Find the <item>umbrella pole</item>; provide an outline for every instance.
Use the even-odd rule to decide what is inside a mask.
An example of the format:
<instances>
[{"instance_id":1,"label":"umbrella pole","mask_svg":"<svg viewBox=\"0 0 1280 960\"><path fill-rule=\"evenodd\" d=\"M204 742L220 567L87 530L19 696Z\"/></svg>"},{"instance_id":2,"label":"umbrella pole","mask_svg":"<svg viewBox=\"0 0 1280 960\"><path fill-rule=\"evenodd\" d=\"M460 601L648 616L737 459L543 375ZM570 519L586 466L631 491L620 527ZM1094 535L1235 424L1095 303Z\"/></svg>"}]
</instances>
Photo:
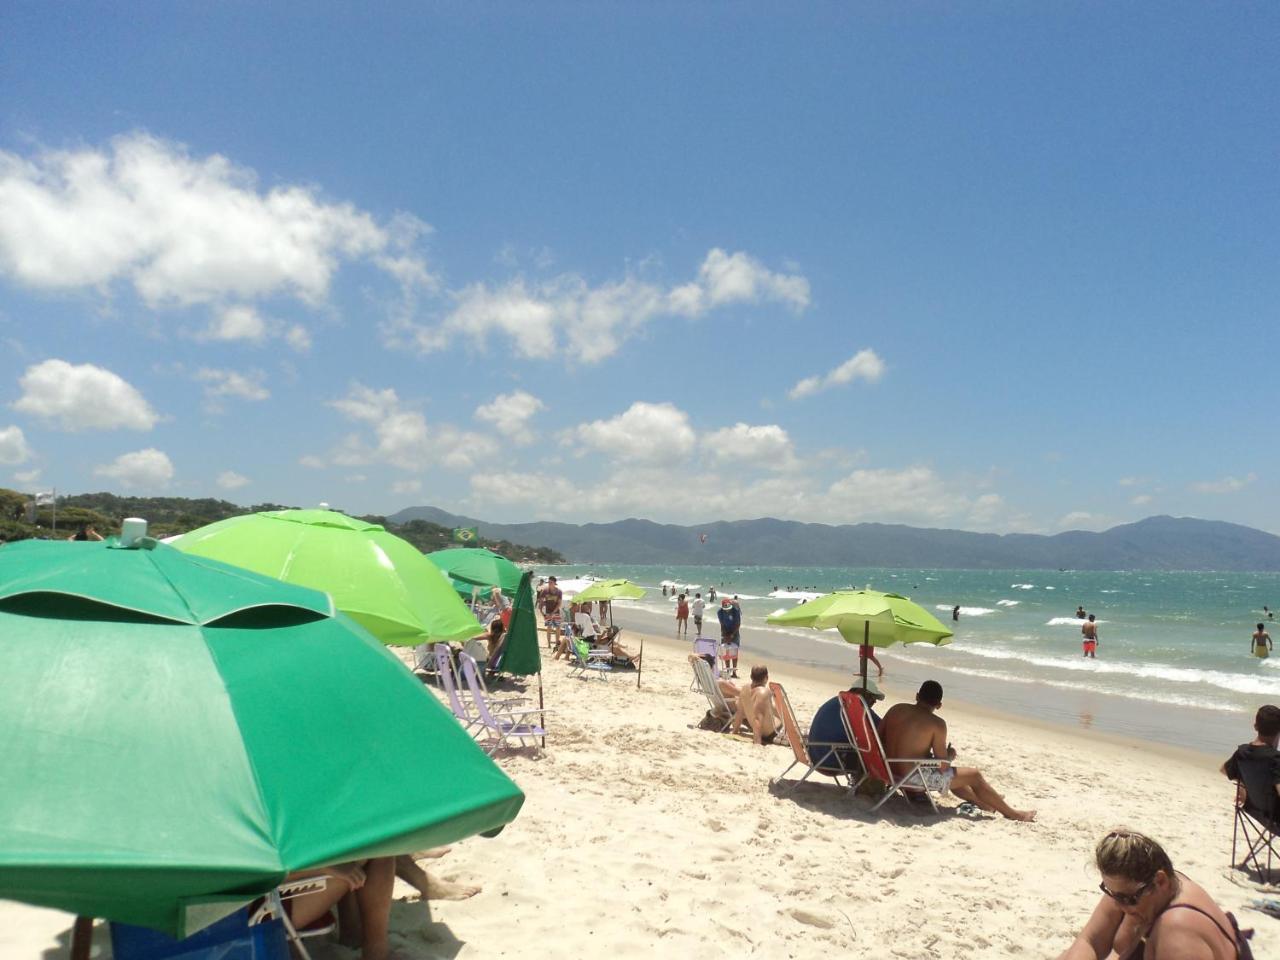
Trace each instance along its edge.
<instances>
[{"instance_id":1,"label":"umbrella pole","mask_svg":"<svg viewBox=\"0 0 1280 960\"><path fill-rule=\"evenodd\" d=\"M541 725L545 730L545 713L543 693L543 681L540 669L538 673L539 681L539 712L542 719ZM545 733L541 738L541 744L543 749L545 749L546 741Z\"/></svg>"},{"instance_id":2,"label":"umbrella pole","mask_svg":"<svg viewBox=\"0 0 1280 960\"><path fill-rule=\"evenodd\" d=\"M641 634L640 641L640 648L637 667L637 689L640 689L640 683L643 664L643 650L644 638Z\"/></svg>"},{"instance_id":3,"label":"umbrella pole","mask_svg":"<svg viewBox=\"0 0 1280 960\"><path fill-rule=\"evenodd\" d=\"M866 652L866 647L869 646L869 621L864 621L864 642L863 646L860 650L860 669L861 683L863 690L867 689L868 670Z\"/></svg>"},{"instance_id":4,"label":"umbrella pole","mask_svg":"<svg viewBox=\"0 0 1280 960\"><path fill-rule=\"evenodd\" d=\"M73 925L70 952L70 960L89 960L91 947L92 932L94 923L94 917L77 916Z\"/></svg>"}]
</instances>

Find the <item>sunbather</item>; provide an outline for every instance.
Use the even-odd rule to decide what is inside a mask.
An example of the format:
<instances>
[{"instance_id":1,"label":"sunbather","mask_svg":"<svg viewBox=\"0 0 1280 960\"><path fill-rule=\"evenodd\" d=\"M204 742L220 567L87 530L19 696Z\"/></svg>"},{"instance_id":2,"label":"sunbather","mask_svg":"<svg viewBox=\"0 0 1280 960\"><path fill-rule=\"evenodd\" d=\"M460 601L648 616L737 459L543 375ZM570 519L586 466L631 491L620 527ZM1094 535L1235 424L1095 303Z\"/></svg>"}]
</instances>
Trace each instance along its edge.
<instances>
[{"instance_id":1,"label":"sunbather","mask_svg":"<svg viewBox=\"0 0 1280 960\"><path fill-rule=\"evenodd\" d=\"M897 703L887 711L880 725L880 734L888 757L906 760L933 758L946 761L937 768L926 768L921 771L931 791L942 793L948 792L987 811L997 812L1009 819L1027 821L1034 820L1035 812L1013 809L989 784L977 768L959 767L951 765L957 753L947 740L947 724L935 713L942 706L943 692L940 683L930 680L921 685L914 704ZM907 769L897 771L896 776L904 776Z\"/></svg>"},{"instance_id":2,"label":"sunbather","mask_svg":"<svg viewBox=\"0 0 1280 960\"><path fill-rule=\"evenodd\" d=\"M751 670L751 685L740 692L731 725L731 732L738 733L743 723L748 724L756 744L772 744L778 735L778 724L773 705L773 696L769 688L768 671L764 665L754 665Z\"/></svg>"},{"instance_id":3,"label":"sunbather","mask_svg":"<svg viewBox=\"0 0 1280 960\"><path fill-rule=\"evenodd\" d=\"M395 877L395 857L382 857L363 861L351 862L306 870L291 874L286 879L293 880L322 875L329 879L323 889L293 898L288 904L290 918L297 928L305 927L331 910L347 893L352 893L357 904L356 922L348 922L342 937L349 942L353 938L362 947L361 960L386 960L391 955L388 937L390 908ZM358 924L358 937L350 928Z\"/></svg>"},{"instance_id":4,"label":"sunbather","mask_svg":"<svg viewBox=\"0 0 1280 960\"><path fill-rule=\"evenodd\" d=\"M1103 896L1080 934L1058 960L1101 960L1110 956L1128 960L1233 960L1250 958L1249 945L1239 933L1234 917L1220 908L1199 885L1174 870L1167 854L1155 840L1127 829L1114 829L1098 842L1094 860L1101 875Z\"/></svg>"}]
</instances>

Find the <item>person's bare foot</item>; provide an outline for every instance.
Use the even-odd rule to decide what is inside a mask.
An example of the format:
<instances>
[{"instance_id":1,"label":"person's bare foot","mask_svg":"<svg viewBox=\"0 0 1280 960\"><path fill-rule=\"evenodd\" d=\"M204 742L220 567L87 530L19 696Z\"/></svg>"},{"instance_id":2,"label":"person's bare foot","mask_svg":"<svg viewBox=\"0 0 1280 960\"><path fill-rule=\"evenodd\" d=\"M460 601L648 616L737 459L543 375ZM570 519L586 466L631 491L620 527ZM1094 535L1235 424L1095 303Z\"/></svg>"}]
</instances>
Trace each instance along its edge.
<instances>
[{"instance_id":1,"label":"person's bare foot","mask_svg":"<svg viewBox=\"0 0 1280 960\"><path fill-rule=\"evenodd\" d=\"M431 877L424 899L455 901L467 899L481 892L481 887L474 885L448 881L444 881Z\"/></svg>"},{"instance_id":2,"label":"person's bare foot","mask_svg":"<svg viewBox=\"0 0 1280 960\"><path fill-rule=\"evenodd\" d=\"M412 855L415 860L420 859L435 859L443 856L451 850L451 846L442 846L423 851L416 852Z\"/></svg>"},{"instance_id":3,"label":"person's bare foot","mask_svg":"<svg viewBox=\"0 0 1280 960\"><path fill-rule=\"evenodd\" d=\"M1015 810L1011 812L1014 814L1007 819L1010 819L1025 822L1029 822L1034 821L1037 811L1033 810L1025 811L1019 811Z\"/></svg>"}]
</instances>

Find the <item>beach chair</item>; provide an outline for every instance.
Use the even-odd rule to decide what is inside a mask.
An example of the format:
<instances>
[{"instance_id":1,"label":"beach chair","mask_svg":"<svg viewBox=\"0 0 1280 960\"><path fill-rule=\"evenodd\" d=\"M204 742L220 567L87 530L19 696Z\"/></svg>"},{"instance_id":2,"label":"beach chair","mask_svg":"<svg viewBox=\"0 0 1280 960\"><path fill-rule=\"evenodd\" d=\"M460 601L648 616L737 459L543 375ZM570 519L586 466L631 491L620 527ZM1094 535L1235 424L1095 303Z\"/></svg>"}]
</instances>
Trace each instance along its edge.
<instances>
[{"instance_id":1,"label":"beach chair","mask_svg":"<svg viewBox=\"0 0 1280 960\"><path fill-rule=\"evenodd\" d=\"M816 771L831 777L839 784L843 778L845 788L853 788L853 777L860 773L850 740L840 743L811 741L801 730L788 696L782 686L775 682L770 682L776 712L781 719L787 740L793 751L793 761L784 771L771 780L771 784L781 784L788 772L797 766L803 765L805 769L803 776L797 781L787 783L788 792L795 789Z\"/></svg>"},{"instance_id":2,"label":"beach chair","mask_svg":"<svg viewBox=\"0 0 1280 960\"><path fill-rule=\"evenodd\" d=\"M720 724L716 732L724 732L729 729L735 712L724 696L712 674L711 668L702 658L696 658L691 662L698 688L710 703L709 714L714 721Z\"/></svg>"},{"instance_id":3,"label":"beach chair","mask_svg":"<svg viewBox=\"0 0 1280 960\"><path fill-rule=\"evenodd\" d=\"M479 714L479 723L475 732L485 734L481 747L491 756L512 741L517 741L523 747L526 740L543 738L547 735L543 710L533 709L505 713L492 710L480 688L477 665L474 659L465 654L459 654L459 660L463 679L470 690ZM529 722L526 718L535 716L539 718L537 723Z\"/></svg>"},{"instance_id":4,"label":"beach chair","mask_svg":"<svg viewBox=\"0 0 1280 960\"><path fill-rule=\"evenodd\" d=\"M438 681L444 691L452 713L468 732L472 732L474 727L479 723L479 717L471 712L464 699L460 694L458 677L454 667L452 653L446 644L441 643L435 645L433 652Z\"/></svg>"},{"instance_id":5,"label":"beach chair","mask_svg":"<svg viewBox=\"0 0 1280 960\"><path fill-rule=\"evenodd\" d=\"M1264 884L1273 884L1273 858L1278 854L1277 843L1280 838L1280 797L1276 792L1271 759L1250 760L1236 756L1240 777L1236 791L1232 851L1232 866L1238 868L1253 867ZM1237 860L1237 847L1244 847L1243 859Z\"/></svg>"},{"instance_id":6,"label":"beach chair","mask_svg":"<svg viewBox=\"0 0 1280 960\"><path fill-rule=\"evenodd\" d=\"M531 702L530 698L522 697L497 696L491 693L484 678L485 671L481 668L480 663L464 650L456 655L460 669L466 660L470 660L475 668L475 674L480 696L495 713L509 713L516 708ZM472 695L473 705L477 699L475 691L468 688Z\"/></svg>"},{"instance_id":7,"label":"beach chair","mask_svg":"<svg viewBox=\"0 0 1280 960\"><path fill-rule=\"evenodd\" d=\"M585 654L577 644L582 640L574 634L570 625L566 623L563 628L563 634L567 644L570 676L577 676L581 678L591 675L595 675L606 681L613 670L611 649L589 649Z\"/></svg>"},{"instance_id":8,"label":"beach chair","mask_svg":"<svg viewBox=\"0 0 1280 960\"><path fill-rule=\"evenodd\" d=\"M328 881L327 876L321 875L282 883L268 894L255 909L251 909L248 921L250 927L275 919L280 921L285 928L287 941L303 960L312 960L303 940L330 934L337 928L337 921L332 912L326 918L300 929L295 926L284 903L299 896L324 890Z\"/></svg>"},{"instance_id":9,"label":"beach chair","mask_svg":"<svg viewBox=\"0 0 1280 960\"><path fill-rule=\"evenodd\" d=\"M908 793L924 794L935 814L938 809L923 773L927 769L937 769L947 761L937 759L903 758L887 758L878 731L862 696L850 691L841 691L838 696L843 707L841 716L851 743L857 745L863 773L851 788L855 791L868 777L880 780L888 786L885 795L872 806L872 813L898 792L909 801L913 798ZM898 764L906 767L905 773L896 777L890 764Z\"/></svg>"},{"instance_id":10,"label":"beach chair","mask_svg":"<svg viewBox=\"0 0 1280 960\"><path fill-rule=\"evenodd\" d=\"M713 679L718 679L720 671L720 660L718 652L718 641L713 638L698 635L693 642L693 655L700 657L710 656L712 660L711 668ZM689 689L693 691L698 689L698 682L695 674Z\"/></svg>"}]
</instances>

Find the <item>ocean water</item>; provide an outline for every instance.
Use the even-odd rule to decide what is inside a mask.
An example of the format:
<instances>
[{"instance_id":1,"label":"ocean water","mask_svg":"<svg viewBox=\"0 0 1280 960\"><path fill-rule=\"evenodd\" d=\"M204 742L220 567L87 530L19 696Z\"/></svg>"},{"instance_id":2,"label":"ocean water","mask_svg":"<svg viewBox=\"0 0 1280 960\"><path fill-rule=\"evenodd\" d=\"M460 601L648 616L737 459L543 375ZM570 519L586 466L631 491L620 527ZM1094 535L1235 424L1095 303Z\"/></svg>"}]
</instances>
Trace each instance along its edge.
<instances>
[{"instance_id":1,"label":"ocean water","mask_svg":"<svg viewBox=\"0 0 1280 960\"><path fill-rule=\"evenodd\" d=\"M1248 735L1250 718L1260 703L1280 703L1280 648L1272 659L1260 660L1250 654L1250 637L1266 606L1280 605L1280 573L918 570L820 567L711 567L597 564L562 567L566 576L624 577L651 589L647 598L617 609L617 617L631 617L637 629L661 630L672 622L674 600L661 594L661 583L674 582L704 593L713 585L723 595L739 595L744 618L744 659L754 644L774 656L845 670L857 655L836 633L767 626L768 614L792 607L800 598L839 589L868 586L909 596L955 630L951 644L896 646L879 654L890 675L913 681L924 674L1006 709L1089 724L1102 717L1101 727L1211 750L1229 729ZM1096 661L1083 658L1077 604L1096 616L1100 642ZM951 623L951 609L960 604L960 621Z\"/></svg>"}]
</instances>

